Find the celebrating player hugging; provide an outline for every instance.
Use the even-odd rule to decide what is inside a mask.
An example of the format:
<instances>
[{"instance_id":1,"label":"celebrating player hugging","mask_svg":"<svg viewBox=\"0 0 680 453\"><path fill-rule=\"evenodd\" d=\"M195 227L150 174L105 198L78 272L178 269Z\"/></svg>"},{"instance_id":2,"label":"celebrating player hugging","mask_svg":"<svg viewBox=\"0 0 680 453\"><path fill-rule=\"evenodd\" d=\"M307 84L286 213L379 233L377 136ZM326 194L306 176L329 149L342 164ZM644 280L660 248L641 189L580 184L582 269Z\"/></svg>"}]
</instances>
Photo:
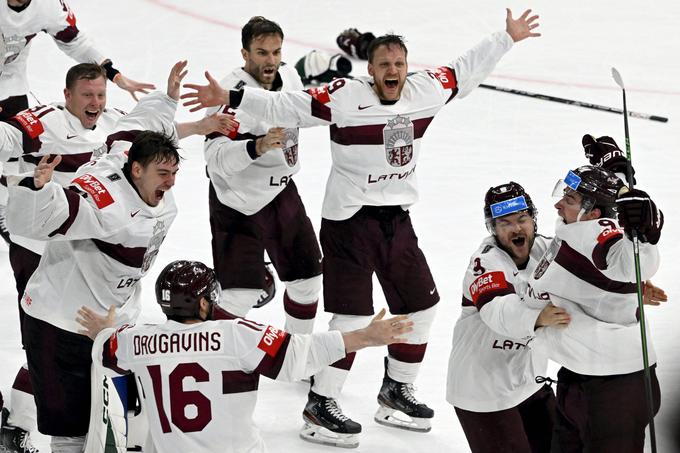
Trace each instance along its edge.
<instances>
[{"instance_id":1,"label":"celebrating player hugging","mask_svg":"<svg viewBox=\"0 0 680 453\"><path fill-rule=\"evenodd\" d=\"M49 437L52 453L211 452L264 453L270 440L260 433L255 418L260 376L297 383L299 409L279 407L280 417L299 419L301 430L288 434L309 449L358 448L363 426L344 413L338 402L359 349L387 345L386 356L370 369L382 385L360 391L377 406L373 418L381 435L413 436L417 443L423 434L432 430L436 405L418 400L415 390L441 295L418 239L409 210L418 199L417 167L426 130L445 105L477 89L516 42L537 36L538 16L527 10L516 18L506 9L505 29L490 35L459 57L437 68L410 72L405 38L392 32L379 36L349 28L336 39L346 56L313 49L294 66L282 61L284 34L281 25L258 14L240 27L242 63L219 82L206 71L207 85L184 84L188 91L180 97L180 86L187 73L187 60L177 61L168 75L166 92L146 92L154 86L127 79L104 58L75 25L75 16L63 0L8 0L0 5L0 157L9 194L6 215L0 198L0 231L7 240L19 305L21 336L27 362L17 374L10 396L2 400L0 452L38 453L29 434L36 430ZM668 297L649 280L657 272L664 215L647 192L636 188L629 149L622 151L612 137L584 135L581 142L589 163L572 169L553 189L557 219L553 238L538 233L538 198L516 182L522 174L488 184L482 207L487 235L473 254L462 277L462 305L453 332L444 399L451 404L472 453L643 453L648 424L654 446L653 419L661 403L655 351L645 331L644 305L658 305ZM181 161L179 140L194 135L202 136L209 218L192 218L192 235L200 221L210 228L212 267L192 259L176 259L163 267L155 283L155 300L167 321L143 324L141 281L151 270L182 205L172 194ZM33 34L46 30L66 53L80 62L66 73L64 101L28 108L26 58ZM299 130L327 125L332 156L317 235L295 183L300 183L300 150L316 153ZM275 298L273 267L284 286L282 329L261 321L262 306ZM144 93L129 114L107 107L107 79L133 94ZM175 122L179 98L192 110L209 109L199 121ZM375 315L372 279L377 278L392 317L385 319L385 307ZM327 331L313 332L320 293L330 322ZM368 76L352 77L350 58L366 60ZM561 366L555 380L550 375L550 360ZM432 359L443 370L444 356ZM460 212L459 223L474 213Z\"/></svg>"}]
</instances>

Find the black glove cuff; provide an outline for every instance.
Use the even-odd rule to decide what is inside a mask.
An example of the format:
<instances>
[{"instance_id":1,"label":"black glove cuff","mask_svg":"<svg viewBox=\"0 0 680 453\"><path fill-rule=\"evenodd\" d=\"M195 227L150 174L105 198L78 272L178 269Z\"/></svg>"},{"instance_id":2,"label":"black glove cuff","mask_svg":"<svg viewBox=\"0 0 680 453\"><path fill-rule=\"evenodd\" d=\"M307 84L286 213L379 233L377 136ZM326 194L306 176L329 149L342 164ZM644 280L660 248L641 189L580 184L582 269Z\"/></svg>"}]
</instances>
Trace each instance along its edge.
<instances>
[{"instance_id":1,"label":"black glove cuff","mask_svg":"<svg viewBox=\"0 0 680 453\"><path fill-rule=\"evenodd\" d=\"M113 67L112 61L109 59L107 59L100 65L105 69L106 73L106 78L112 82L116 75L120 73L120 71Z\"/></svg>"}]
</instances>

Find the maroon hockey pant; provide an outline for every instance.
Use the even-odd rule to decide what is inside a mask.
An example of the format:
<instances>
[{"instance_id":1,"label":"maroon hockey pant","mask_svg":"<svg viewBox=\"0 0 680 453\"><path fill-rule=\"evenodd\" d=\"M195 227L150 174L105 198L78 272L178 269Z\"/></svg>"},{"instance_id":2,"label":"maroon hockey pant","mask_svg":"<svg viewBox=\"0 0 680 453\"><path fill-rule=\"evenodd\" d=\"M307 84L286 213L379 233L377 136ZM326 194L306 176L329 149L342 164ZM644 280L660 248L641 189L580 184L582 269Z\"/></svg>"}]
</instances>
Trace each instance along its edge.
<instances>
[{"instance_id":1,"label":"maroon hockey pant","mask_svg":"<svg viewBox=\"0 0 680 453\"><path fill-rule=\"evenodd\" d=\"M645 395L644 371L621 375L599 376L588 376L575 373L563 367L558 374L557 401L557 428L556 433L560 447L560 453L642 453L644 449L645 429L649 421L649 413ZM650 369L654 404L654 413L658 412L660 405L660 389L654 366Z\"/></svg>"},{"instance_id":2,"label":"maroon hockey pant","mask_svg":"<svg viewBox=\"0 0 680 453\"><path fill-rule=\"evenodd\" d=\"M472 453L550 453L555 416L555 396L551 388L546 385L517 406L509 409L492 412L472 412L455 407L456 413L467 438Z\"/></svg>"}]
</instances>

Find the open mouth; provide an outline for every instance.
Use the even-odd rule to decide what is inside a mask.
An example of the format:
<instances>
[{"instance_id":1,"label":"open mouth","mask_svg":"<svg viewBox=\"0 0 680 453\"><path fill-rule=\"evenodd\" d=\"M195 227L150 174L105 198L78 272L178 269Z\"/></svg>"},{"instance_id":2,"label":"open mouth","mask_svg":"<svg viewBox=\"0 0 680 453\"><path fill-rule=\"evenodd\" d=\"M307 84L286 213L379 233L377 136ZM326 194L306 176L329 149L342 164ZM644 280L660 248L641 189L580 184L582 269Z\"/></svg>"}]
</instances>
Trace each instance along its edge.
<instances>
[{"instance_id":1,"label":"open mouth","mask_svg":"<svg viewBox=\"0 0 680 453\"><path fill-rule=\"evenodd\" d=\"M164 191L162 190L156 190L155 193L157 199L162 199L164 195Z\"/></svg>"},{"instance_id":2,"label":"open mouth","mask_svg":"<svg viewBox=\"0 0 680 453\"><path fill-rule=\"evenodd\" d=\"M514 238L510 241L517 247L522 247L526 243L526 239L523 237L517 237L515 238Z\"/></svg>"},{"instance_id":3,"label":"open mouth","mask_svg":"<svg viewBox=\"0 0 680 453\"><path fill-rule=\"evenodd\" d=\"M393 88L397 88L398 86L398 80L396 79L386 79L385 81L385 85L386 87L391 89Z\"/></svg>"},{"instance_id":4,"label":"open mouth","mask_svg":"<svg viewBox=\"0 0 680 453\"><path fill-rule=\"evenodd\" d=\"M277 69L274 67L266 67L268 68L264 68L263 71L264 76L269 77L275 76L274 75Z\"/></svg>"},{"instance_id":5,"label":"open mouth","mask_svg":"<svg viewBox=\"0 0 680 453\"><path fill-rule=\"evenodd\" d=\"M96 120L98 116L99 112L98 110L95 111L87 110L85 112L86 117L91 120Z\"/></svg>"}]
</instances>

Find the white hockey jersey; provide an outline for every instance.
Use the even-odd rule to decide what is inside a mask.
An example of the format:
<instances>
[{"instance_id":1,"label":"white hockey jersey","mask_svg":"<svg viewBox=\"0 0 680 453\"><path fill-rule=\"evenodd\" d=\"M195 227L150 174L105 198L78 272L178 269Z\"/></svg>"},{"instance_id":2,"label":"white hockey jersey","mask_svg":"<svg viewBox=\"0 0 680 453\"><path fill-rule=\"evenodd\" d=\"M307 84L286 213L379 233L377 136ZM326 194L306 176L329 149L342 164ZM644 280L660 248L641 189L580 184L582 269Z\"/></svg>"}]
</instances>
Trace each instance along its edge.
<instances>
[{"instance_id":1,"label":"white hockey jersey","mask_svg":"<svg viewBox=\"0 0 680 453\"><path fill-rule=\"evenodd\" d=\"M51 181L38 191L19 185L9 185L8 220L9 231L48 242L39 265L29 281L21 302L24 311L31 316L72 332L77 332L80 327L75 320L78 308L84 305L99 313L105 313L111 305L118 307L116 325L133 322L138 316L141 309L139 280L148 272L177 213L176 206L171 191L166 192L160 203L153 207L144 202L122 170L127 158L125 152L106 155L80 168L70 186L65 188Z\"/></svg>"},{"instance_id":2,"label":"white hockey jersey","mask_svg":"<svg viewBox=\"0 0 680 453\"><path fill-rule=\"evenodd\" d=\"M111 335L112 329L107 329L98 335L97 344L101 342L102 336L112 335L103 344L101 356L104 365L119 373L135 372L144 410L147 414L154 450L158 452L225 453L265 453L266 448L252 417L256 404L259 375L279 380L294 381L314 374L324 366L345 357L345 349L342 337L338 330L308 335L291 335L281 330L244 319L186 324L169 321L161 325L146 325L120 329Z\"/></svg>"},{"instance_id":3,"label":"white hockey jersey","mask_svg":"<svg viewBox=\"0 0 680 453\"><path fill-rule=\"evenodd\" d=\"M0 100L13 96L26 95L29 90L26 67L32 39L39 33L44 31L52 37L59 48L73 59L80 63L90 62L95 63L103 63L104 57L99 51L95 49L90 39L78 29L74 13L63 0L32 0L26 8L18 12L11 9L6 1L0 2L0 29L4 45L0 45L5 50L4 55L0 55Z\"/></svg>"},{"instance_id":4,"label":"white hockey jersey","mask_svg":"<svg viewBox=\"0 0 680 453\"><path fill-rule=\"evenodd\" d=\"M547 357L533 348L534 326L540 312L546 305L545 300L523 300L527 288L526 281L534 269L547 247L550 240L537 234L525 269L518 269L510 256L497 245L494 237L487 237L472 257L463 281L462 312L455 326L447 376L447 401L459 408L476 412L487 412L503 410L516 406L540 389L542 385L535 382L535 377L546 373Z\"/></svg>"},{"instance_id":5,"label":"white hockey jersey","mask_svg":"<svg viewBox=\"0 0 680 453\"><path fill-rule=\"evenodd\" d=\"M173 122L177 102L160 91L155 91L141 99L129 115L124 116L124 112L116 109L105 109L98 120L95 129L85 129L79 119L70 113L61 103L39 106L23 111L4 123L0 122L0 162L18 158L19 174L31 175L37 164L44 155L62 155L62 161L55 169L52 181L62 186L70 185L79 167L100 157L112 148L111 152L126 151L136 132L143 130L150 130L166 132L177 138ZM43 254L44 242L24 237L19 233L10 235L14 242L38 254Z\"/></svg>"},{"instance_id":6,"label":"white hockey jersey","mask_svg":"<svg viewBox=\"0 0 680 453\"><path fill-rule=\"evenodd\" d=\"M272 123L285 127L324 125L330 125L331 150L333 163L327 184L321 217L332 220L342 220L350 217L365 205L399 205L406 208L417 201L416 166L420 150L420 141L437 112L455 97L463 97L479 85L513 44L511 37L503 31L491 35L454 62L433 70L419 71L408 75L400 99L392 105L382 104L372 87L372 79L337 79L328 85L302 92L275 93L245 88L239 108Z\"/></svg>"},{"instance_id":7,"label":"white hockey jersey","mask_svg":"<svg viewBox=\"0 0 680 453\"><path fill-rule=\"evenodd\" d=\"M234 114L239 126L227 136L219 133L214 133L206 137L204 148L208 174L221 203L246 215L251 215L257 212L270 202L283 190L300 168L298 157L298 127L286 128L285 148L271 150L254 160L248 152L247 143L267 134L268 130L276 125L249 114L240 109L221 106L208 110L207 115L220 111L224 113ZM239 89L245 86L261 89L260 85L252 76L239 67L219 83L226 89ZM281 84L280 91L302 90L303 86L298 74L293 66L282 64L279 68L278 75Z\"/></svg>"},{"instance_id":8,"label":"white hockey jersey","mask_svg":"<svg viewBox=\"0 0 680 453\"><path fill-rule=\"evenodd\" d=\"M555 238L528 281L531 288L527 296L543 300L549 298L554 305L565 308L572 318L568 327L561 329L542 329L537 336L543 340L551 359L577 373L588 375L605 375L630 373L641 370L643 365L639 324L637 318L637 305L633 245L613 219L598 219L567 224L558 218ZM658 269L659 259L657 246L647 243L640 243L641 276L643 281L652 277ZM650 364L656 360L650 337L648 341Z\"/></svg>"}]
</instances>

